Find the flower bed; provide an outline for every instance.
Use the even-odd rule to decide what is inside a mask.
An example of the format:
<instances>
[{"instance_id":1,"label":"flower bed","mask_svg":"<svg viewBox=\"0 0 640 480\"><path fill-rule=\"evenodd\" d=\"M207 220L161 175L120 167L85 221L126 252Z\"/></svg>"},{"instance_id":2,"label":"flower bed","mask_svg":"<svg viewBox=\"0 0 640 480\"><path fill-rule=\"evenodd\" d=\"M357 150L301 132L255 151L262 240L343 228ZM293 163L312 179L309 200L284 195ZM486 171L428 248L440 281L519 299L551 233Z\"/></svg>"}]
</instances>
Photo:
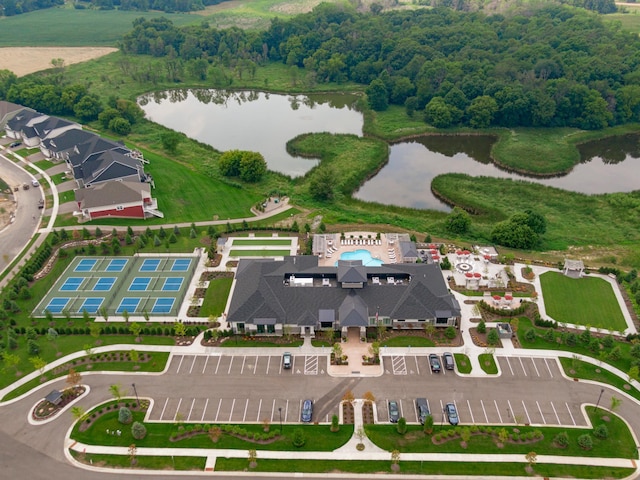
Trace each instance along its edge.
<instances>
[{"instance_id":1,"label":"flower bed","mask_svg":"<svg viewBox=\"0 0 640 480\"><path fill-rule=\"evenodd\" d=\"M62 397L59 403L56 405L44 399L37 404L32 411L32 418L36 421L43 421L57 415L59 412L76 399L85 393L86 389L84 386L73 386L62 391Z\"/></svg>"}]
</instances>

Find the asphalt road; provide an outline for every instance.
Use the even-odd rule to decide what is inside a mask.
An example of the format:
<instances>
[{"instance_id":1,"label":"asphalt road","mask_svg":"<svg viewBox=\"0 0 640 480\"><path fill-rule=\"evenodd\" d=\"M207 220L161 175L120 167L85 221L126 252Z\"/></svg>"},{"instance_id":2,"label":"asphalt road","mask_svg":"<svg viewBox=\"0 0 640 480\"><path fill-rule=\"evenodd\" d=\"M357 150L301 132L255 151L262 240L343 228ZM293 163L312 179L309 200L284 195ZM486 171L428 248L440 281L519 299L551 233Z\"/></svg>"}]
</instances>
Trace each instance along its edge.
<instances>
[{"instance_id":1,"label":"asphalt road","mask_svg":"<svg viewBox=\"0 0 640 480\"><path fill-rule=\"evenodd\" d=\"M14 193L17 204L17 208L14 222L0 232L0 272L5 269L28 243L38 228L42 210L38 209L38 201L44 197L42 187L33 187L31 183L34 177L17 167L15 163L7 158L4 154L0 154L0 177L11 187L27 183L31 187L27 190L21 189Z\"/></svg>"}]
</instances>

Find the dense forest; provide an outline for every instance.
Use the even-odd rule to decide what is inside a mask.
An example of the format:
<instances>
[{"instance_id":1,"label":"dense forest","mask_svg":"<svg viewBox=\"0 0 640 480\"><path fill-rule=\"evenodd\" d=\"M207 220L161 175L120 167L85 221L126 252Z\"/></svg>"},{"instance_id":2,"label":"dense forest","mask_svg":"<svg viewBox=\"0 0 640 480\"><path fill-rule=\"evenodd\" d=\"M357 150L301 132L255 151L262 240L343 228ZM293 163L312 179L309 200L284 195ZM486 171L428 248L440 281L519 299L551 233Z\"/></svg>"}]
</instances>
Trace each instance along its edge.
<instances>
[{"instance_id":1,"label":"dense forest","mask_svg":"<svg viewBox=\"0 0 640 480\"><path fill-rule=\"evenodd\" d=\"M244 31L237 28L218 30L205 24L177 28L167 19L136 20L132 31L125 36L120 46L123 52L169 58L179 67L199 68L201 79L206 79L208 65L217 64L251 72L257 65L272 61L285 63L304 72L304 80L310 87L319 82L354 82L365 85L370 107L383 111L389 104L404 105L410 115L423 115L426 121L441 128L459 125L481 128L492 126L568 126L593 129L640 120L640 38L603 22L597 15L569 7L547 4L525 14L505 15L461 12L446 8L361 14L343 5L322 4L311 12L286 21L274 19L266 32Z\"/></svg>"},{"instance_id":2,"label":"dense forest","mask_svg":"<svg viewBox=\"0 0 640 480\"><path fill-rule=\"evenodd\" d=\"M64 4L64 0L0 0L0 15L11 16L36 10L41 9L49 8L53 6Z\"/></svg>"},{"instance_id":3,"label":"dense forest","mask_svg":"<svg viewBox=\"0 0 640 480\"><path fill-rule=\"evenodd\" d=\"M452 8L456 10L467 11L476 11L481 10L490 11L493 9L501 7L501 2L482 0L418 0L418 4L434 7L445 7ZM617 7L614 0L557 0L559 4L564 4L582 8L604 14L613 13L617 11ZM507 0L501 0L508 5L511 3Z\"/></svg>"},{"instance_id":4,"label":"dense forest","mask_svg":"<svg viewBox=\"0 0 640 480\"><path fill-rule=\"evenodd\" d=\"M227 0L91 0L90 4L95 7L105 10L112 9L141 11L156 10L168 13L181 12L186 12L202 10L207 6L221 3Z\"/></svg>"}]
</instances>

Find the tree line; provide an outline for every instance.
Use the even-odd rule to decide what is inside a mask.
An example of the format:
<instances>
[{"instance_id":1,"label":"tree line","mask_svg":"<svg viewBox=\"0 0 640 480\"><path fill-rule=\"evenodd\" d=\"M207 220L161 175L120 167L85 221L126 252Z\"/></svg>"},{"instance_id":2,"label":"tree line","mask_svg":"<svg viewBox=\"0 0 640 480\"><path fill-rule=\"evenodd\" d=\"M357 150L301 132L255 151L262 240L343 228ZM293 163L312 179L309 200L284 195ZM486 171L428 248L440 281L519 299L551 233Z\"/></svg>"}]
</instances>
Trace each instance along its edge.
<instances>
[{"instance_id":1,"label":"tree line","mask_svg":"<svg viewBox=\"0 0 640 480\"><path fill-rule=\"evenodd\" d=\"M286 21L276 18L266 31L245 31L237 28L215 29L205 23L178 28L167 19L136 19L133 30L123 37L120 47L124 53L164 57L174 61L198 62L202 79L206 79L209 71L221 66L252 72L255 66L277 61L286 64L311 87L315 84L355 82L365 86L371 108L384 111L390 105L403 105L409 115L418 115L434 126L444 128L460 125L475 128L494 126L572 127L593 129L640 120L640 38L603 22L597 15L573 8L544 3L525 14L492 15L456 11L444 8L382 13L359 13L345 5L322 4L310 12Z\"/></svg>"}]
</instances>

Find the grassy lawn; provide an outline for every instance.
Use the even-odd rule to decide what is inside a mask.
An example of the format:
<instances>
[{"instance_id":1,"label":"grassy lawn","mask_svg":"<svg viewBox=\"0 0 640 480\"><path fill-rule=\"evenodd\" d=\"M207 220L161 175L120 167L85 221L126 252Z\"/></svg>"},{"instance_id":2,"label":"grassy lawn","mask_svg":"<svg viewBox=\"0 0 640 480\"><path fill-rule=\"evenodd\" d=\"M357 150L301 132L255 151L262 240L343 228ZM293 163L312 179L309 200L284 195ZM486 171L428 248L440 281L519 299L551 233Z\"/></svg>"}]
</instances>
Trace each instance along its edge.
<instances>
[{"instance_id":1,"label":"grassy lawn","mask_svg":"<svg viewBox=\"0 0 640 480\"><path fill-rule=\"evenodd\" d=\"M55 185L59 185L70 180L65 174L66 173L58 173L60 174L51 175L52 180Z\"/></svg>"},{"instance_id":2,"label":"grassy lawn","mask_svg":"<svg viewBox=\"0 0 640 480\"><path fill-rule=\"evenodd\" d=\"M466 449L461 447L459 437L451 438L437 445L430 441L431 437L423 432L423 427L419 425L409 425L406 435L400 435L394 425L366 425L365 430L369 439L380 448L389 451L397 449L402 453L440 453L497 454L525 454L533 450L539 455L549 455L615 458L638 458L638 452L632 435L625 423L617 415L599 410L597 413L593 407L587 407L587 412L594 426L606 423L609 434L607 439L599 439L591 434L593 429L581 428L551 427L504 426L510 435L517 429L520 435L537 430L543 433L542 440L532 443L516 443L509 441L501 448L497 447L495 438L485 434L472 435ZM578 445L577 438L584 433L592 435L593 446L592 450L584 450ZM554 445L554 436L565 431L569 437L569 445L563 449ZM435 427L434 434L439 432L458 431L465 427L445 425ZM504 427L499 425L492 427L495 434ZM605 415L610 421L601 420Z\"/></svg>"},{"instance_id":3,"label":"grassy lawn","mask_svg":"<svg viewBox=\"0 0 640 480\"><path fill-rule=\"evenodd\" d=\"M275 250L262 249L258 250L231 250L228 256L235 257L254 257L252 256L261 257L270 257L283 256L290 255L290 250Z\"/></svg>"},{"instance_id":4,"label":"grassy lawn","mask_svg":"<svg viewBox=\"0 0 640 480\"><path fill-rule=\"evenodd\" d=\"M434 342L424 337L412 336L396 336L381 342L380 347L409 347L411 346L416 347L431 347L436 346Z\"/></svg>"},{"instance_id":5,"label":"grassy lawn","mask_svg":"<svg viewBox=\"0 0 640 480\"><path fill-rule=\"evenodd\" d=\"M131 457L126 455L85 454L71 450L71 453L75 459L83 463L99 467L116 468L150 469L155 470L175 470L179 471L196 470L204 470L207 458L206 457L174 456L147 456L137 455L135 458L135 465L131 465Z\"/></svg>"},{"instance_id":6,"label":"grassy lawn","mask_svg":"<svg viewBox=\"0 0 640 480\"><path fill-rule=\"evenodd\" d=\"M490 374L498 374L498 369L493 354L479 354L479 360L481 367L485 373Z\"/></svg>"},{"instance_id":7,"label":"grassy lawn","mask_svg":"<svg viewBox=\"0 0 640 480\"><path fill-rule=\"evenodd\" d=\"M585 277L578 279L573 279L556 272L547 272L539 276L542 288L546 311L551 317L560 323L565 323L590 326L610 330L623 331L627 328L625 320L611 285L603 279L595 277Z\"/></svg>"},{"instance_id":8,"label":"grassy lawn","mask_svg":"<svg viewBox=\"0 0 640 480\"><path fill-rule=\"evenodd\" d=\"M287 239L276 239L260 238L255 239L234 239L232 245L235 246L280 246L291 245L291 240Z\"/></svg>"},{"instance_id":9,"label":"grassy lawn","mask_svg":"<svg viewBox=\"0 0 640 480\"><path fill-rule=\"evenodd\" d=\"M252 471L261 472L337 473L379 474L385 472L392 473L390 466L391 461L373 461L351 460L347 461L323 460L310 460L282 461L266 459L262 459L258 456L256 468ZM405 474L476 476L488 476L492 475L508 477L527 476L525 463L467 462L428 462L406 461L400 459L400 473ZM549 477L597 479L608 478L624 478L635 471L630 468L621 468L563 465L544 464L537 463L534 467L534 472L537 476ZM215 467L216 471L247 471L249 460L241 458L218 458Z\"/></svg>"},{"instance_id":10,"label":"grassy lawn","mask_svg":"<svg viewBox=\"0 0 640 480\"><path fill-rule=\"evenodd\" d=\"M287 343L279 343L266 341L256 340L239 336L231 336L219 346L232 348L239 347L281 347L298 347L303 344L303 340L299 339L293 340Z\"/></svg>"},{"instance_id":11,"label":"grassy lawn","mask_svg":"<svg viewBox=\"0 0 640 480\"><path fill-rule=\"evenodd\" d=\"M69 202L74 202L75 204L75 195L73 190L68 190L70 191L60 192L58 195L59 199L59 203L62 204ZM74 216L74 221L76 225L78 223ZM58 223L56 220L56 224Z\"/></svg>"},{"instance_id":12,"label":"grassy lawn","mask_svg":"<svg viewBox=\"0 0 640 480\"><path fill-rule=\"evenodd\" d=\"M470 360L468 356L464 354L454 353L454 357L458 372L464 374L469 374L472 370L472 366Z\"/></svg>"},{"instance_id":13,"label":"grassy lawn","mask_svg":"<svg viewBox=\"0 0 640 480\"><path fill-rule=\"evenodd\" d=\"M177 441L170 441L170 435L178 430L178 426L173 423L164 423L146 422L147 436L141 440L134 440L130 428L123 428L118 421L118 411L114 410L96 418L84 432L79 432L78 423L74 427L71 436L74 440L92 445L115 446L128 446L133 442L138 447L229 449L247 450L253 448L257 450L287 451L293 448L291 441L294 430L302 429L307 441L300 451L333 451L346 443L353 433L353 426L341 425L339 432L330 432L330 425L283 425L282 434L270 443L261 444L224 433L215 444L205 433ZM263 424L244 424L240 426L250 433L263 432ZM119 437L107 434L106 429L112 430L120 428L123 434ZM133 411L134 421L143 421L144 413ZM276 425L271 425L271 430L275 429ZM184 424L185 428L190 424Z\"/></svg>"},{"instance_id":14,"label":"grassy lawn","mask_svg":"<svg viewBox=\"0 0 640 480\"><path fill-rule=\"evenodd\" d=\"M45 171L54 166L58 164L51 162L53 161L45 160L41 160L36 162L33 164L37 166L41 169Z\"/></svg>"},{"instance_id":15,"label":"grassy lawn","mask_svg":"<svg viewBox=\"0 0 640 480\"><path fill-rule=\"evenodd\" d=\"M605 369L599 368L598 366L576 359L562 357L560 361L566 375L570 377L595 381L610 385L632 396L640 401L640 392L625 380Z\"/></svg>"},{"instance_id":16,"label":"grassy lawn","mask_svg":"<svg viewBox=\"0 0 640 480\"><path fill-rule=\"evenodd\" d=\"M220 278L211 280L206 292L203 303L200 310L200 317L207 317L211 316L218 317L223 311L225 307L230 291L233 280L233 278Z\"/></svg>"}]
</instances>

